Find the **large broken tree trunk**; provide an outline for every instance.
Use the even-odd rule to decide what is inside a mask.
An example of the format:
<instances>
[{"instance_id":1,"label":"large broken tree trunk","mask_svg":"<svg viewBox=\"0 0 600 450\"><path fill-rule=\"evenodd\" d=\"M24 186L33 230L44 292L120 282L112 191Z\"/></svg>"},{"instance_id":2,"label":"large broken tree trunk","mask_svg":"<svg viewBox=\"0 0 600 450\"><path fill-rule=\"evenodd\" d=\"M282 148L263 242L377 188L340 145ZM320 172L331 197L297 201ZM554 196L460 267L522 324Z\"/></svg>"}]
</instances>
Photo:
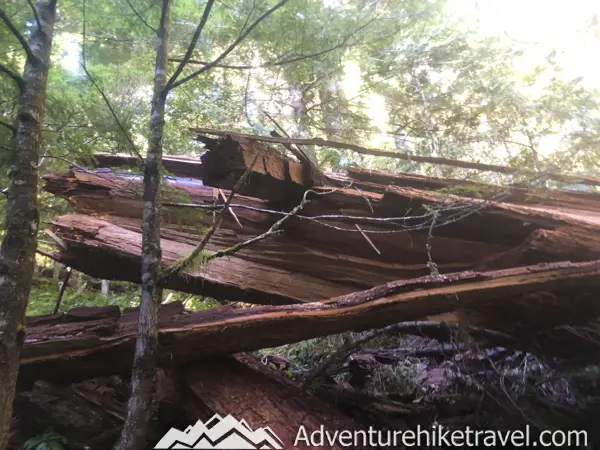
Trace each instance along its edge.
<instances>
[{"instance_id":1,"label":"large broken tree trunk","mask_svg":"<svg viewBox=\"0 0 600 450\"><path fill-rule=\"evenodd\" d=\"M537 353L576 357L572 348L554 345L537 349L536 335L557 325L585 323L600 314L600 305L596 294L600 278L600 261L582 263L557 263L484 273L468 272L396 282L322 302L298 305L236 309L225 307L193 313L161 313L159 340L160 360L166 364L175 364L210 356L255 350L352 330L360 331L457 310L472 310L495 322L494 329L509 332L519 339L524 347L533 348ZM120 317L117 307L103 310L91 317L82 314L33 318L27 329L27 338L22 357L21 382L26 382L44 377L63 381L129 370L135 339L137 312L128 310Z\"/></svg>"},{"instance_id":2,"label":"large broken tree trunk","mask_svg":"<svg viewBox=\"0 0 600 450\"><path fill-rule=\"evenodd\" d=\"M282 442L285 449L292 448L301 424L309 434L323 425L328 429L358 430L363 428L327 403L301 390L295 382L288 380L264 365L256 358L247 354L238 354L233 357L217 358L174 368L159 368L155 375L156 389L153 397L149 421L151 428L146 441L147 448L151 448L173 427L182 430L200 420L206 422L216 414L223 417L230 414L238 420L245 420L252 429L270 427ZM127 413L128 379L114 376L86 380L67 386L60 386L39 380L30 388L19 393L16 398L10 449L21 450L25 440L44 433L49 427L67 439L67 450L83 450L87 447L96 450L107 450L112 448L122 428Z\"/></svg>"},{"instance_id":3,"label":"large broken tree trunk","mask_svg":"<svg viewBox=\"0 0 600 450\"><path fill-rule=\"evenodd\" d=\"M439 227L433 229L432 258L441 273L469 270L491 270L550 261L582 261L595 259L600 252L600 230L592 209L600 204L594 196L583 196L578 203L569 200L563 208L556 203L542 206L494 202L448 195L408 187L377 185L361 186L360 190L347 188L313 199L303 210L304 218L292 218L283 225L283 235L260 242L224 259L213 260L202 268L188 270L188 276L170 280L166 287L226 300L268 304L284 304L319 300L374 286L398 279L408 279L428 274L426 247L431 216L427 209L445 202L438 216ZM96 277L139 282L140 241L139 225L142 214L139 178L115 174L109 171L84 171L73 169L71 174L47 176L45 190L67 197L77 212L99 216L63 216L55 219L54 231L64 245L55 255L67 264ZM165 263L170 264L186 256L201 240L204 229L213 221L211 212L193 206L210 207L227 195L196 180L181 179L170 181L162 211L161 236ZM281 216L268 212L279 208L264 200L237 195L232 212L226 212L225 221L206 248L210 252L230 247L265 232ZM369 241L356 229L357 224L368 233ZM316 222L305 217L320 217ZM405 184L416 182L409 177ZM283 212L296 205L291 203Z\"/></svg>"},{"instance_id":4,"label":"large broken tree trunk","mask_svg":"<svg viewBox=\"0 0 600 450\"><path fill-rule=\"evenodd\" d=\"M359 430L364 428L342 414L330 405L301 390L296 383L286 380L263 365L255 358L246 354L239 354L232 358L221 358L187 366L182 370L184 385L190 394L190 403L197 403L197 417L207 421L214 413L223 417L230 414L238 420L245 420L253 430L262 427L270 427L281 441L284 449L301 448L319 448L305 445L302 440L294 447L300 426L304 426L308 435L322 427L332 430ZM338 444L331 449L342 449Z\"/></svg>"},{"instance_id":5,"label":"large broken tree trunk","mask_svg":"<svg viewBox=\"0 0 600 450\"><path fill-rule=\"evenodd\" d=\"M19 36L28 54L20 85L21 89L14 144L11 154L11 170L6 212L4 235L0 251L0 450L6 449L16 380L19 366L19 356L24 336L24 318L33 275L39 220L37 193L39 153L50 58L56 13L56 0L41 0L33 7L37 19L28 45L20 34Z\"/></svg>"}]
</instances>

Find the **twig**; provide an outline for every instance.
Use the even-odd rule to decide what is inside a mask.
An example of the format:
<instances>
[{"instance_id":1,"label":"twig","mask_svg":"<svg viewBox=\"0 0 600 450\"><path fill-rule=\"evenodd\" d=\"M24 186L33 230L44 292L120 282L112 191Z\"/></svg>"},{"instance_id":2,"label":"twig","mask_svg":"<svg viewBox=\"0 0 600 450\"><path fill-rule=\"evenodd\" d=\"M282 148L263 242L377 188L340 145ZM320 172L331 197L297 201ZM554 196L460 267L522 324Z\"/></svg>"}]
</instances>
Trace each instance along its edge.
<instances>
[{"instance_id":1,"label":"twig","mask_svg":"<svg viewBox=\"0 0 600 450\"><path fill-rule=\"evenodd\" d=\"M37 249L36 252L41 255L50 259L57 262L61 262L60 259L53 255L49 253L42 250Z\"/></svg>"},{"instance_id":2,"label":"twig","mask_svg":"<svg viewBox=\"0 0 600 450\"><path fill-rule=\"evenodd\" d=\"M174 264L161 276L160 275L159 283L161 283L189 267L195 259L204 249L213 235L220 227L223 220L225 210L228 209L231 202L235 194L250 175L255 164L258 158L259 154L257 153L249 167L247 169L230 192L230 194L225 203L220 210L216 219L211 227L203 237L202 240L196 248L186 257L182 260Z\"/></svg>"},{"instance_id":3,"label":"twig","mask_svg":"<svg viewBox=\"0 0 600 450\"><path fill-rule=\"evenodd\" d=\"M175 82L171 86L171 90L179 86L216 66L232 52L252 31L257 26L270 15L290 0L280 0L277 4L268 10L259 17L219 56L211 62L206 65L205 66L180 80Z\"/></svg>"},{"instance_id":4,"label":"twig","mask_svg":"<svg viewBox=\"0 0 600 450\"><path fill-rule=\"evenodd\" d=\"M209 62L188 59L187 63L206 66L206 65L213 64L213 67L236 70L247 70L270 67L273 67L291 64L318 57L341 48L349 47L352 45L346 45L347 41L359 33L374 21L376 19L371 19L363 25L350 34L344 37L341 42L327 49L305 55L300 55L287 59L280 59L268 61L262 64L256 65L236 65L214 64ZM170 58L169 61L174 62L181 62L183 58Z\"/></svg>"},{"instance_id":5,"label":"twig","mask_svg":"<svg viewBox=\"0 0 600 450\"><path fill-rule=\"evenodd\" d=\"M0 17L12 33L17 39L25 51L27 55L32 61L37 64L41 64L41 60L34 54L31 48L21 33L17 29L6 14L1 8L0 10Z\"/></svg>"},{"instance_id":6,"label":"twig","mask_svg":"<svg viewBox=\"0 0 600 450\"><path fill-rule=\"evenodd\" d=\"M134 153L140 160L143 165L144 159L138 150L135 144L128 134L117 116L115 111L107 97L87 69L86 62L85 42L86 40L86 5L85 0L83 0L83 13L82 36L82 58L81 67L88 78L100 94L123 135L130 145Z\"/></svg>"},{"instance_id":7,"label":"twig","mask_svg":"<svg viewBox=\"0 0 600 450\"><path fill-rule=\"evenodd\" d=\"M54 314L57 314L59 311L64 293L66 289L68 282L72 272L72 267L69 267L69 268L62 285L61 286L57 300L54 311Z\"/></svg>"},{"instance_id":8,"label":"twig","mask_svg":"<svg viewBox=\"0 0 600 450\"><path fill-rule=\"evenodd\" d=\"M59 237L53 232L50 229L46 228L45 230L44 228L44 233L48 235L52 240L56 242L61 249L65 250L69 249L66 243Z\"/></svg>"},{"instance_id":9,"label":"twig","mask_svg":"<svg viewBox=\"0 0 600 450\"><path fill-rule=\"evenodd\" d=\"M156 29L150 25L148 23L143 17L134 7L131 3L130 0L126 0L127 3L130 8L138 18L144 25L150 29L155 33L157 33ZM30 1L32 0L27 0Z\"/></svg>"},{"instance_id":10,"label":"twig","mask_svg":"<svg viewBox=\"0 0 600 450\"><path fill-rule=\"evenodd\" d=\"M214 1L215 0L207 0L203 14L183 58L173 74L168 81L163 91L163 95L167 93L172 89L174 84L190 59L196 46L198 40L210 14Z\"/></svg>"},{"instance_id":11,"label":"twig","mask_svg":"<svg viewBox=\"0 0 600 450\"><path fill-rule=\"evenodd\" d=\"M401 324L395 324L383 328L371 331L356 339L345 344L336 351L329 353L320 366L319 366L309 374L302 384L302 389L306 390L312 386L317 379L321 378L330 367L335 363L347 357L358 350L361 346L382 334L393 331Z\"/></svg>"},{"instance_id":12,"label":"twig","mask_svg":"<svg viewBox=\"0 0 600 450\"><path fill-rule=\"evenodd\" d=\"M16 73L9 69L9 68L2 64L0 64L0 72L5 74L9 77L14 80L18 87L21 92L25 88L25 83L22 77Z\"/></svg>"},{"instance_id":13,"label":"twig","mask_svg":"<svg viewBox=\"0 0 600 450\"><path fill-rule=\"evenodd\" d=\"M205 262L221 257L231 255L244 248L255 243L274 236L280 235L282 231L278 229L282 226L285 221L292 217L308 203L310 202L306 197L307 193L312 191L306 191L301 202L293 209L282 218L274 224L264 233L241 243L236 244L228 249L218 251L207 257Z\"/></svg>"},{"instance_id":14,"label":"twig","mask_svg":"<svg viewBox=\"0 0 600 450\"><path fill-rule=\"evenodd\" d=\"M378 255L381 255L381 253L377 248L372 241L365 233L358 224L355 224L355 226L359 231L361 234L370 245L375 251Z\"/></svg>"},{"instance_id":15,"label":"twig","mask_svg":"<svg viewBox=\"0 0 600 450\"><path fill-rule=\"evenodd\" d=\"M43 31L42 25L36 8L35 7L35 6L31 0L27 0L28 3L33 13L37 24L40 31Z\"/></svg>"}]
</instances>

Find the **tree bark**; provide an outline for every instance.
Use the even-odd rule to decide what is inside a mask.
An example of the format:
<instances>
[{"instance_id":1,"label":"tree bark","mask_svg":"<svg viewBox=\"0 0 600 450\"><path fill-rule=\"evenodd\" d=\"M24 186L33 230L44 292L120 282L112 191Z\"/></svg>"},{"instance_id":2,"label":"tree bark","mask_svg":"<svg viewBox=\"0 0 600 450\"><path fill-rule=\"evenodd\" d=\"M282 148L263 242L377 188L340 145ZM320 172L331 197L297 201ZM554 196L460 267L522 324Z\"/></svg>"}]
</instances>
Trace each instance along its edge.
<instances>
[{"instance_id":1,"label":"tree bark","mask_svg":"<svg viewBox=\"0 0 600 450\"><path fill-rule=\"evenodd\" d=\"M119 450L143 450L147 447L146 442L149 414L151 403L158 342L158 311L162 296L162 288L157 286L161 257L160 234L160 219L158 213L157 200L161 174L160 169L162 158L162 146L166 97L167 72L172 0L163 0L160 24L157 34L157 46L154 85L151 114L149 146L144 171L144 182L142 232L142 242L141 299L136 346L134 356L131 383L131 393L128 405L128 413L121 436L115 448Z\"/></svg>"},{"instance_id":2,"label":"tree bark","mask_svg":"<svg viewBox=\"0 0 600 450\"><path fill-rule=\"evenodd\" d=\"M5 224L5 233L0 252L0 449L6 449L12 416L12 407L19 366L19 360L25 334L24 319L33 276L39 219L37 195L38 172L37 168L52 43L56 13L56 0L39 0L35 7L43 28L34 27L29 43L30 53L27 58L23 75L23 88L20 95L15 139L11 155L11 179L9 188Z\"/></svg>"},{"instance_id":3,"label":"tree bark","mask_svg":"<svg viewBox=\"0 0 600 450\"><path fill-rule=\"evenodd\" d=\"M182 364L214 356L268 348L348 331L362 331L457 310L480 311L480 321L495 321L494 329L515 337L515 344L542 356L557 356L574 361L583 357L589 362L597 360L599 350L595 341L571 333L567 328L553 340L538 339L539 331L552 330L555 326L584 324L600 314L600 304L596 301L600 270L600 261L580 263L554 263L490 272L466 272L394 282L363 291L319 302L298 305L270 306L236 309L227 306L187 314L180 303L164 304L160 310L160 337L159 360L166 365ZM104 308L79 308L60 316L28 317L27 339L22 356L20 382L26 384L41 378L50 381L66 381L128 372L135 343L135 328L138 312L128 308L122 315L115 306ZM470 325L477 326L476 316L472 316Z\"/></svg>"}]
</instances>

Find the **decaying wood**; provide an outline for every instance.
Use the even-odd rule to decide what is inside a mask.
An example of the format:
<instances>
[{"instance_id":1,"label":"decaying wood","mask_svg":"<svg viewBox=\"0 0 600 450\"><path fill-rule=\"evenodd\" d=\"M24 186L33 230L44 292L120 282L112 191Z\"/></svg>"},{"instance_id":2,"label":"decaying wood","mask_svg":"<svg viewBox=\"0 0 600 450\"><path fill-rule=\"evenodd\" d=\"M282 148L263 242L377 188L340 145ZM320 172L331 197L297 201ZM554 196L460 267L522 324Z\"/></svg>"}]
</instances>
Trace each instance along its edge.
<instances>
[{"instance_id":1,"label":"decaying wood","mask_svg":"<svg viewBox=\"0 0 600 450\"><path fill-rule=\"evenodd\" d=\"M68 438L68 448L72 450L84 450L86 445L90 445L95 449L110 449L115 440L122 425L122 418L117 417L110 411L110 405L122 410L120 414L125 412L120 404L109 403L107 397L86 387L91 386L94 382L86 382L71 386L55 386L39 380L29 389L18 393L15 399L12 435L8 448L15 449L22 449L25 440L42 434L50 429ZM104 384L96 384L104 389L115 389L110 380L106 380ZM104 400L104 404L99 404L96 399Z\"/></svg>"},{"instance_id":2,"label":"decaying wood","mask_svg":"<svg viewBox=\"0 0 600 450\"><path fill-rule=\"evenodd\" d=\"M162 163L168 174L181 177L201 178L201 173L200 168L201 164L200 159L187 156L163 156ZM120 167L139 168L140 162L139 157L123 154L110 154L100 153L93 156L96 162L99 167Z\"/></svg>"},{"instance_id":3,"label":"decaying wood","mask_svg":"<svg viewBox=\"0 0 600 450\"><path fill-rule=\"evenodd\" d=\"M583 323L600 314L600 305L596 294L600 278L600 261L581 263L556 263L483 273L468 272L389 283L369 290L310 304L236 309L225 307L190 314L174 305L161 310L159 339L161 361L167 364L181 363L211 356L260 349L351 330L357 331L386 326L394 323L476 306L492 311L502 309L513 314L497 315L496 329L516 329L514 336L532 340L537 333L568 321L572 324ZM94 320L62 323L60 317L37 318L27 329L27 337L21 362L21 381L25 382L42 376L62 380L98 376L109 371L128 370L134 343L137 313L130 310L121 316ZM539 350L550 354L557 349L551 347ZM523 329L516 328L517 321L529 325ZM105 362L112 361L109 368Z\"/></svg>"},{"instance_id":4,"label":"decaying wood","mask_svg":"<svg viewBox=\"0 0 600 450\"><path fill-rule=\"evenodd\" d=\"M464 216L455 222L450 221L457 210L442 211L438 223L451 222L434 230L433 259L442 273L476 269L490 270L561 260L582 261L595 259L600 252L600 230L593 213L582 214L555 208L543 210L535 206L451 196L409 187L377 185L383 187L379 192L346 188L312 199L299 216L284 223L283 235L253 245L222 261L211 261L206 268L168 286L179 290L209 295L224 299L271 304L313 301L371 287L397 279L407 279L428 274L426 247L428 227L424 205L436 205L443 200L447 206L462 205L458 212ZM81 216L64 216L55 219L54 233L62 240L70 242L68 250L54 254L77 269L105 279L139 280L138 244L142 202L139 196L139 177L114 174L110 171L84 171L73 169L70 174L46 176L46 190L67 198L77 212L97 215L97 219ZM166 205L163 210L161 235L167 264L183 258L202 240L203 228L213 223L210 211ZM234 203L248 208L233 208L244 228L240 229L233 217L227 214L221 230L214 235L206 249L211 252L230 247L264 233L281 215L268 213L279 208L264 200L238 195ZM197 180L179 179L170 181L164 200L177 200L182 204L213 205L215 191ZM305 217L331 217L316 222ZM402 232L402 227L415 227L414 231ZM373 251L372 243L382 254ZM364 239L361 231L368 237L371 243Z\"/></svg>"},{"instance_id":5,"label":"decaying wood","mask_svg":"<svg viewBox=\"0 0 600 450\"><path fill-rule=\"evenodd\" d=\"M525 171L519 168L473 162L456 160L446 158L414 155L408 153L369 148L351 144L317 138L308 139L288 138L280 138L246 134L229 131L222 131L203 128L191 128L192 132L198 133L200 139L204 139L202 135L212 135L250 142L263 142L302 145L312 145L350 150L362 154L400 159L420 163L427 163L439 165L446 165L455 167L508 174L516 174L529 175L536 179L542 176L547 178L569 183L577 183L595 186L600 185L600 179L585 175L568 175L551 172L537 173L530 171Z\"/></svg>"},{"instance_id":6,"label":"decaying wood","mask_svg":"<svg viewBox=\"0 0 600 450\"><path fill-rule=\"evenodd\" d=\"M151 448L173 427L183 430L198 420L206 421L217 414L223 417L230 414L239 420L243 419L253 428L270 427L284 443L284 448L292 448L300 425L304 425L309 434L323 425L328 429L359 430L361 426L324 401L302 391L297 384L265 366L256 357L246 354L238 354L231 357L216 358L175 368L158 368L155 378L156 387L150 412L150 430L147 442ZM130 387L127 379L114 376L90 379L64 386L39 381L17 394L10 449L21 449L25 439L41 434L50 427L68 439L68 450L82 450L88 446L96 450L107 450L112 448L122 428L126 413Z\"/></svg>"},{"instance_id":7,"label":"decaying wood","mask_svg":"<svg viewBox=\"0 0 600 450\"><path fill-rule=\"evenodd\" d=\"M247 142L229 139L218 139L200 138L208 150L202 155L201 176L205 183L218 188L231 189L243 174L250 166L252 162L258 156L257 162L254 166L250 182L241 187L240 192L245 195L278 201L283 201L289 198L297 198L301 196L306 186L312 186L312 180L305 180L305 175L310 175L312 171L304 171L302 163L288 158L280 152L251 141Z\"/></svg>"},{"instance_id":8,"label":"decaying wood","mask_svg":"<svg viewBox=\"0 0 600 450\"><path fill-rule=\"evenodd\" d=\"M326 429L337 430L358 430L363 428L328 404L300 390L296 383L286 380L263 365L256 358L240 353L234 357L206 361L186 367L184 375L184 382L192 397L191 401L200 403L198 412L206 411L198 417L207 420L215 413L223 416L230 414L239 420L243 417L253 429L269 426L281 440L284 448L317 448L303 445L294 446L300 425L305 426L308 435L323 425ZM343 448L335 445L332 449Z\"/></svg>"}]
</instances>

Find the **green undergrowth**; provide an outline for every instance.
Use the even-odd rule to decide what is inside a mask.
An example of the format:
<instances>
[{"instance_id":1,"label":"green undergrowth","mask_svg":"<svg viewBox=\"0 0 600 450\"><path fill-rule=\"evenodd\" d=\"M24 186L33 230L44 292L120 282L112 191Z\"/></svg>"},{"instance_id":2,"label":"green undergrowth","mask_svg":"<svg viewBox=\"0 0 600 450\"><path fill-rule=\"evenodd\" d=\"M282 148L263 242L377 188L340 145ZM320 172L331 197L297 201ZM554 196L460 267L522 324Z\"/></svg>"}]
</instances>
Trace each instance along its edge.
<instances>
[{"instance_id":1,"label":"green undergrowth","mask_svg":"<svg viewBox=\"0 0 600 450\"><path fill-rule=\"evenodd\" d=\"M139 305L139 294L138 289L134 289L135 285L127 286L125 292L111 293L107 296L103 296L100 291L89 289L66 288L61 304L60 311L66 311L72 308L86 306L90 307L94 306L99 307L103 306L116 305L122 308ZM55 280L42 279L35 282L32 287L27 310L27 315L40 315L53 313L59 293L58 284Z\"/></svg>"},{"instance_id":2,"label":"green undergrowth","mask_svg":"<svg viewBox=\"0 0 600 450\"><path fill-rule=\"evenodd\" d=\"M103 296L99 290L90 288L81 289L76 287L68 287L64 293L60 308L61 312L77 307L99 307L117 305L122 310L127 307L139 307L140 286L133 283L111 282L111 291L108 296ZM28 316L51 314L54 310L59 293L58 283L54 280L44 279L39 279L34 281L31 291L27 311ZM164 302L182 302L187 310L194 311L210 309L220 305L215 299L173 291L165 290L163 296Z\"/></svg>"}]
</instances>

